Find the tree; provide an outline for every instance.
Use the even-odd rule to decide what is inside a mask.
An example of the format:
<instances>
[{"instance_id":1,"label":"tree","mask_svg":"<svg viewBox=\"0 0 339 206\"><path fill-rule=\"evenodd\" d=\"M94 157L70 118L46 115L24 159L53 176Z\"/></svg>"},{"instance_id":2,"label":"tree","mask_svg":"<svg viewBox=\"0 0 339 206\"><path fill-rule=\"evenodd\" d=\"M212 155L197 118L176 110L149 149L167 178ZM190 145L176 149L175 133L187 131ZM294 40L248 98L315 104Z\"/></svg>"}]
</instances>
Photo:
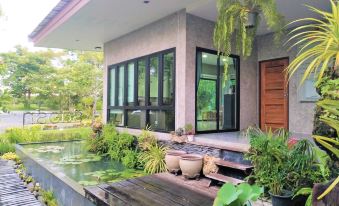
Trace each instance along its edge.
<instances>
[{"instance_id":1,"label":"tree","mask_svg":"<svg viewBox=\"0 0 339 206\"><path fill-rule=\"evenodd\" d=\"M30 52L26 49L19 46L17 46L15 52L12 52L1 54L2 59L7 71L6 71L4 79L4 84L9 87L9 93L14 97L23 100L25 108L29 109L31 102L32 94L37 95L45 95L46 90L41 90L41 85L46 85L44 84L54 72L55 69L52 65L52 60L56 54L51 51Z\"/></svg>"}]
</instances>

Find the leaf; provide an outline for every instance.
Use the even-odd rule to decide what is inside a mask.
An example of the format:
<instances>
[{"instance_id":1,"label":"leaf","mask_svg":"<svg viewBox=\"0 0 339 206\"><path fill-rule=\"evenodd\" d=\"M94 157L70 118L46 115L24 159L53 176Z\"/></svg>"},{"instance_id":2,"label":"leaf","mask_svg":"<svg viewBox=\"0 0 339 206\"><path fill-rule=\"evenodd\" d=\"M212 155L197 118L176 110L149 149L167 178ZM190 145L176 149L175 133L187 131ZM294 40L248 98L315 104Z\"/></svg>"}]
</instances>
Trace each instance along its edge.
<instances>
[{"instance_id":1,"label":"leaf","mask_svg":"<svg viewBox=\"0 0 339 206\"><path fill-rule=\"evenodd\" d=\"M241 191L237 191L236 187L232 184L228 183L225 183L220 189L218 192L217 197L214 202L213 206L224 205L228 205L237 200L239 195L240 195Z\"/></svg>"},{"instance_id":2,"label":"leaf","mask_svg":"<svg viewBox=\"0 0 339 206\"><path fill-rule=\"evenodd\" d=\"M292 197L295 198L296 196L303 195L308 195L312 193L312 188L301 188L301 189L297 191L297 193Z\"/></svg>"},{"instance_id":3,"label":"leaf","mask_svg":"<svg viewBox=\"0 0 339 206\"><path fill-rule=\"evenodd\" d=\"M339 182L339 175L334 182L316 199L319 200L321 199L328 194L330 191L331 193L332 188L333 190L334 188Z\"/></svg>"},{"instance_id":4,"label":"leaf","mask_svg":"<svg viewBox=\"0 0 339 206\"><path fill-rule=\"evenodd\" d=\"M260 187L257 185L252 185L252 194L249 200L256 201L264 192L264 187Z\"/></svg>"},{"instance_id":5,"label":"leaf","mask_svg":"<svg viewBox=\"0 0 339 206\"><path fill-rule=\"evenodd\" d=\"M252 188L249 184L245 183L242 183L237 186L237 190L241 190L242 191L240 195L239 193L238 201L239 200L241 205L243 205L251 198L253 189Z\"/></svg>"}]
</instances>

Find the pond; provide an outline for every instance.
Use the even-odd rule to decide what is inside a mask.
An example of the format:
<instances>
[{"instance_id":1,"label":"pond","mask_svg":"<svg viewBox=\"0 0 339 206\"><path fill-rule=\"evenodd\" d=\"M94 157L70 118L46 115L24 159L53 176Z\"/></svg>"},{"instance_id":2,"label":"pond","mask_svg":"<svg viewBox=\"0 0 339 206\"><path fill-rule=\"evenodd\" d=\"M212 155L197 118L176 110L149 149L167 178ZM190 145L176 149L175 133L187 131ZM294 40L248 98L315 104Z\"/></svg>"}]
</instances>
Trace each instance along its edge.
<instances>
[{"instance_id":1,"label":"pond","mask_svg":"<svg viewBox=\"0 0 339 206\"><path fill-rule=\"evenodd\" d=\"M67 142L61 142L32 144L22 145L23 149L31 155L41 164L50 168L54 171L63 173L83 186L95 185L106 182L114 182L137 177L144 176L145 174L142 170L130 169L126 168L119 162L111 160L89 152L86 149L85 141L69 141Z\"/></svg>"}]
</instances>

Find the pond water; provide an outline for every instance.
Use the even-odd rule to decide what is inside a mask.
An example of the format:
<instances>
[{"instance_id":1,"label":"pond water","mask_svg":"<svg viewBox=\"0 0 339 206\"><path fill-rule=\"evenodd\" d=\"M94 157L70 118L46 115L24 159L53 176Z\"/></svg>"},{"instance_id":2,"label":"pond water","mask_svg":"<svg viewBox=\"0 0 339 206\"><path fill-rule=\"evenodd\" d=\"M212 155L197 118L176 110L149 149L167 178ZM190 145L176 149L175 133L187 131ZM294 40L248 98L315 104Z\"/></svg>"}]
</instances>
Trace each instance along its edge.
<instances>
[{"instance_id":1,"label":"pond water","mask_svg":"<svg viewBox=\"0 0 339 206\"><path fill-rule=\"evenodd\" d=\"M62 142L50 143L34 144L22 145L24 149L30 153L39 162L55 171L63 173L83 186L94 185L105 182L114 182L126 179L138 177L146 175L143 171L139 170L125 168L120 162L114 161L89 152L86 150L85 141L71 141L69 142Z\"/></svg>"}]
</instances>

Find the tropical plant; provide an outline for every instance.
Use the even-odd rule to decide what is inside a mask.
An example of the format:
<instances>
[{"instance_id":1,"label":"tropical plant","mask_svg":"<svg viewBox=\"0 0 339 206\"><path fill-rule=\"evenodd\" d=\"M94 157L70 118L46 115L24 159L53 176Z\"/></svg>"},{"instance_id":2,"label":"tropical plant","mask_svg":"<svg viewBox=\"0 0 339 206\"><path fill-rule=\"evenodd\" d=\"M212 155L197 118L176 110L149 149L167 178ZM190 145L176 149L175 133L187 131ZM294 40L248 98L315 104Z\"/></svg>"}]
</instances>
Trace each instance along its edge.
<instances>
[{"instance_id":1,"label":"tropical plant","mask_svg":"<svg viewBox=\"0 0 339 206\"><path fill-rule=\"evenodd\" d=\"M255 201L263 194L264 190L264 188L256 185L250 185L247 183L242 183L236 186L232 184L228 183L225 183L220 189L217 194L217 196L215 200L214 201L213 206L250 206L249 201Z\"/></svg>"},{"instance_id":2,"label":"tropical plant","mask_svg":"<svg viewBox=\"0 0 339 206\"><path fill-rule=\"evenodd\" d=\"M282 33L283 33L284 17L278 12L276 2L275 0L218 0L217 3L218 15L213 38L215 47L217 48L219 53L223 53L223 55L227 56L231 55L232 45L235 42L236 51L246 57L251 55L252 48L255 35L256 35L257 29L260 23L261 16L263 16L268 26L275 34L275 39L279 40ZM248 22L252 17L253 25L249 25Z\"/></svg>"},{"instance_id":3,"label":"tropical plant","mask_svg":"<svg viewBox=\"0 0 339 206\"><path fill-rule=\"evenodd\" d=\"M253 173L249 178L254 178L257 184L269 189L270 192L275 195L282 195L284 190L295 192L304 187L312 187L314 183L326 181L329 175L328 161L329 159L327 155L318 151L319 149L313 145L310 141L306 139L293 141L292 142L288 140L289 134L283 130L279 130L275 132L268 131L268 133L263 132L257 128L249 128L247 134L250 139L250 143L251 147L249 152L246 156L252 163L254 167Z\"/></svg>"},{"instance_id":4,"label":"tropical plant","mask_svg":"<svg viewBox=\"0 0 339 206\"><path fill-rule=\"evenodd\" d=\"M139 153L135 150L136 151L130 150L124 150L123 152L124 156L121 159L123 165L128 168L137 168L138 166L139 161L138 160L138 155Z\"/></svg>"},{"instance_id":5,"label":"tropical plant","mask_svg":"<svg viewBox=\"0 0 339 206\"><path fill-rule=\"evenodd\" d=\"M300 48L296 58L291 62L287 68L287 72L290 74L290 78L304 63L308 63L301 82L302 84L309 76L313 74L317 76L319 82L323 77L325 72L332 69L335 73L339 71L339 2L337 2L330 0L332 12L323 11L308 5L309 9L322 17L318 18L304 18L293 21L288 25L293 25L303 23L304 25L297 27L290 32L291 36L287 42L294 42L291 47L292 48L296 47ZM334 67L331 66L334 61Z\"/></svg>"},{"instance_id":6,"label":"tropical plant","mask_svg":"<svg viewBox=\"0 0 339 206\"><path fill-rule=\"evenodd\" d=\"M331 118L327 115L328 116L321 116L320 120L336 130L337 136L337 138L335 139L323 136L315 135L313 135L313 138L321 145L326 149L332 153L337 158L339 158L339 148L338 150L339 144L338 138L339 130L339 122L336 118ZM339 100L335 100L325 99L318 102L317 105L321 107L330 113L329 115L333 115L334 116L339 117ZM337 176L335 180L330 185L318 198L317 196L317 200L320 200L325 196L330 193L333 188L339 183L339 176Z\"/></svg>"},{"instance_id":7,"label":"tropical plant","mask_svg":"<svg viewBox=\"0 0 339 206\"><path fill-rule=\"evenodd\" d=\"M185 134L190 135L194 134L193 127L193 125L191 124L187 124L184 126Z\"/></svg>"},{"instance_id":8,"label":"tropical plant","mask_svg":"<svg viewBox=\"0 0 339 206\"><path fill-rule=\"evenodd\" d=\"M337 100L325 99L318 102L317 101L317 105L327 111L327 114L324 115L320 117L320 120L332 128L336 130L337 136L339 133L339 119L336 118L339 118L339 100ZM339 152L338 145L339 147L338 136L336 139L325 137L326 136L313 135L314 139L320 144L328 150L332 152L338 159L339 157Z\"/></svg>"},{"instance_id":9,"label":"tropical plant","mask_svg":"<svg viewBox=\"0 0 339 206\"><path fill-rule=\"evenodd\" d=\"M42 193L42 197L44 201L47 206L58 206L57 202L52 191L43 191Z\"/></svg>"},{"instance_id":10,"label":"tropical plant","mask_svg":"<svg viewBox=\"0 0 339 206\"><path fill-rule=\"evenodd\" d=\"M144 163L144 170L145 172L150 174L162 172L166 171L166 167L165 158L167 148L166 147L156 144L149 147L149 150L142 152L139 157L141 162Z\"/></svg>"},{"instance_id":11,"label":"tropical plant","mask_svg":"<svg viewBox=\"0 0 339 206\"><path fill-rule=\"evenodd\" d=\"M140 135L138 137L138 145L141 150L148 150L149 147L156 144L157 142L156 138L153 132L152 131L150 126L146 126L146 128L142 130Z\"/></svg>"}]
</instances>

